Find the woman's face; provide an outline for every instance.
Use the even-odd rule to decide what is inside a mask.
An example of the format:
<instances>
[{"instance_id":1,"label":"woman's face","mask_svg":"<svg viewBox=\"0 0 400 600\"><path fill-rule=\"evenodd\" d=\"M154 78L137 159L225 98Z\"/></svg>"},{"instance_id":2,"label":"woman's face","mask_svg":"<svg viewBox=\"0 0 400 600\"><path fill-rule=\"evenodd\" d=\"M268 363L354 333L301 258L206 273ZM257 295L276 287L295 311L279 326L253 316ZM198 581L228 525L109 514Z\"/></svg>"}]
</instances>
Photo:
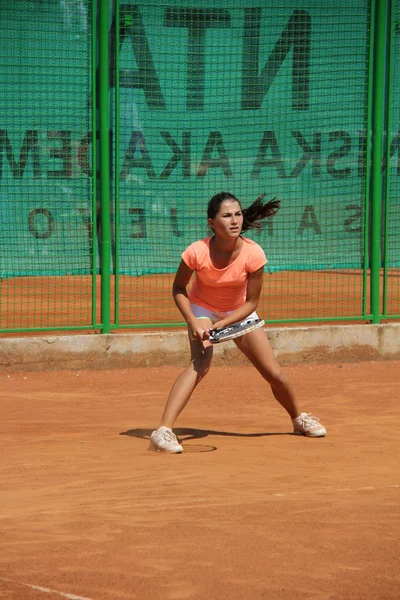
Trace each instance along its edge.
<instances>
[{"instance_id":1,"label":"woman's face","mask_svg":"<svg viewBox=\"0 0 400 600\"><path fill-rule=\"evenodd\" d=\"M243 224L243 216L241 207L238 201L229 199L223 201L221 204L218 212L214 219L209 219L208 222L210 226L214 231L216 235L227 238L237 238L241 232Z\"/></svg>"}]
</instances>

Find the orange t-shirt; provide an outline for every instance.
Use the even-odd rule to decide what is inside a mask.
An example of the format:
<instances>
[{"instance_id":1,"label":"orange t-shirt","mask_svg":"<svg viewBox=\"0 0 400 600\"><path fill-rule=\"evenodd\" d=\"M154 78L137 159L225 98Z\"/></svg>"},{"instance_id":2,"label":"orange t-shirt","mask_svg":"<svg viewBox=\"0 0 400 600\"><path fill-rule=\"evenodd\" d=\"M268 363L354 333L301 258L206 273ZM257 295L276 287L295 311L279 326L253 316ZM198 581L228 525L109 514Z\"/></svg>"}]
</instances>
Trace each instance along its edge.
<instances>
[{"instance_id":1,"label":"orange t-shirt","mask_svg":"<svg viewBox=\"0 0 400 600\"><path fill-rule=\"evenodd\" d=\"M255 242L242 236L243 243L241 251L235 260L225 268L219 269L213 266L210 256L210 244L211 236L193 243L183 252L182 257L187 266L195 271L196 275L188 295L191 303L199 305L209 310L222 312L234 310L243 304L246 298L248 274L258 270L268 262L263 249Z\"/></svg>"}]
</instances>

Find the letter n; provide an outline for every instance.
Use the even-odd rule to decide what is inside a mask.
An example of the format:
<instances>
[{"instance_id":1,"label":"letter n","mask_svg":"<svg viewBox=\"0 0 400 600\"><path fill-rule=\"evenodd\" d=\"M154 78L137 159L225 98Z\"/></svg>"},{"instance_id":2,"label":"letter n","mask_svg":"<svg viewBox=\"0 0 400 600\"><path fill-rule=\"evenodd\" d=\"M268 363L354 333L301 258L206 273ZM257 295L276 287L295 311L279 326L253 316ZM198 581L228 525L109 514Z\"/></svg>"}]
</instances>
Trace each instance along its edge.
<instances>
[{"instance_id":1,"label":"letter n","mask_svg":"<svg viewBox=\"0 0 400 600\"><path fill-rule=\"evenodd\" d=\"M296 111L308 110L310 101L310 65L311 43L311 15L305 10L295 10L289 20L260 74L259 69L262 8L247 8L245 13L243 51L242 98L242 109L249 110L259 109L289 52L293 47L292 80L292 109Z\"/></svg>"}]
</instances>

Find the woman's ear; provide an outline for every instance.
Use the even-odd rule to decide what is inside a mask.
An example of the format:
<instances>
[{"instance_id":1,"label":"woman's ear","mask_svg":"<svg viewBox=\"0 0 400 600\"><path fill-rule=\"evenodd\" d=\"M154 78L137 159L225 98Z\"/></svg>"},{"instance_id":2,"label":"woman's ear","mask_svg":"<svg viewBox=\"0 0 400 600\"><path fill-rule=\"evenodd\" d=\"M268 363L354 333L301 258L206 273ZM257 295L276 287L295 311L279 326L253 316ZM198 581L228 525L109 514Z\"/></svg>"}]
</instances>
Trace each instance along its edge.
<instances>
[{"instance_id":1,"label":"woman's ear","mask_svg":"<svg viewBox=\"0 0 400 600\"><path fill-rule=\"evenodd\" d=\"M210 218L208 220L208 224L210 228L214 230L214 220Z\"/></svg>"}]
</instances>

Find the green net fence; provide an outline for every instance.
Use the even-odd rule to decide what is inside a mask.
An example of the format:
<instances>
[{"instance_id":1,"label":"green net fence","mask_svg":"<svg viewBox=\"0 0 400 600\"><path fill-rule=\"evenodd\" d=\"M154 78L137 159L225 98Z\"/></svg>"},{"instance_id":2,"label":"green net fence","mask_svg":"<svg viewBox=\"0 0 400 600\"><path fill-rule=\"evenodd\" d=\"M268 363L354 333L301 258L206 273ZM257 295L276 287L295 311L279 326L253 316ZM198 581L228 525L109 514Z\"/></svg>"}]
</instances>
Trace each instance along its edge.
<instances>
[{"instance_id":1,"label":"green net fence","mask_svg":"<svg viewBox=\"0 0 400 600\"><path fill-rule=\"evenodd\" d=\"M76 0L71 2L21 1L1 4L0 68L2 72L0 150L0 225L1 229L0 258L2 328L91 326L92 321L92 284L90 276L93 269L93 197L92 180L89 176L92 121L92 36L91 9L88 3Z\"/></svg>"},{"instance_id":2,"label":"green net fence","mask_svg":"<svg viewBox=\"0 0 400 600\"><path fill-rule=\"evenodd\" d=\"M255 8L252 2L203 3L203 9L182 7L180 1L139 5L121 3L120 104L120 228L119 275L155 276L122 279L119 322L127 323L147 309L141 303L145 286L151 285L161 290L156 318L165 321L165 278L155 275L175 270L182 250L193 240L207 236L206 205L209 198L222 189L232 192L247 206L261 193L282 199L282 210L255 239L264 248L269 261L261 310L267 320L361 315L362 311L365 232L365 152L367 120L369 13L368 2L322 2L281 4L272 2L265 8Z\"/></svg>"},{"instance_id":3,"label":"green net fence","mask_svg":"<svg viewBox=\"0 0 400 600\"><path fill-rule=\"evenodd\" d=\"M208 199L221 190L233 192L247 206L261 193L281 199L282 209L260 232L248 234L263 247L268 258L259 313L269 322L293 322L368 319L370 309L369 172L367 159L371 80L371 1L361 0L266 2L205 0L202 4L172 0L168 2L92 2L88 0L20 0L1 7L0 68L2 75L0 141L0 224L1 330L101 328L100 289L104 281L104 267L101 263L101 223L111 220L111 279L107 299L112 309L111 328L174 324L183 321L171 299L171 283L182 252L191 242L208 235L206 212ZM387 210L382 208L382 250L387 266L382 272L382 316L400 316L398 161L400 147L398 134L399 84L397 69L399 5L396 1L392 17L392 76L386 75L391 87L389 144L391 156L386 198ZM98 159L99 103L107 101L109 112L110 183L111 205L100 214L99 166ZM99 10L108 10L108 62L99 65ZM109 70L109 92L105 101L98 88L100 70Z\"/></svg>"}]
</instances>

